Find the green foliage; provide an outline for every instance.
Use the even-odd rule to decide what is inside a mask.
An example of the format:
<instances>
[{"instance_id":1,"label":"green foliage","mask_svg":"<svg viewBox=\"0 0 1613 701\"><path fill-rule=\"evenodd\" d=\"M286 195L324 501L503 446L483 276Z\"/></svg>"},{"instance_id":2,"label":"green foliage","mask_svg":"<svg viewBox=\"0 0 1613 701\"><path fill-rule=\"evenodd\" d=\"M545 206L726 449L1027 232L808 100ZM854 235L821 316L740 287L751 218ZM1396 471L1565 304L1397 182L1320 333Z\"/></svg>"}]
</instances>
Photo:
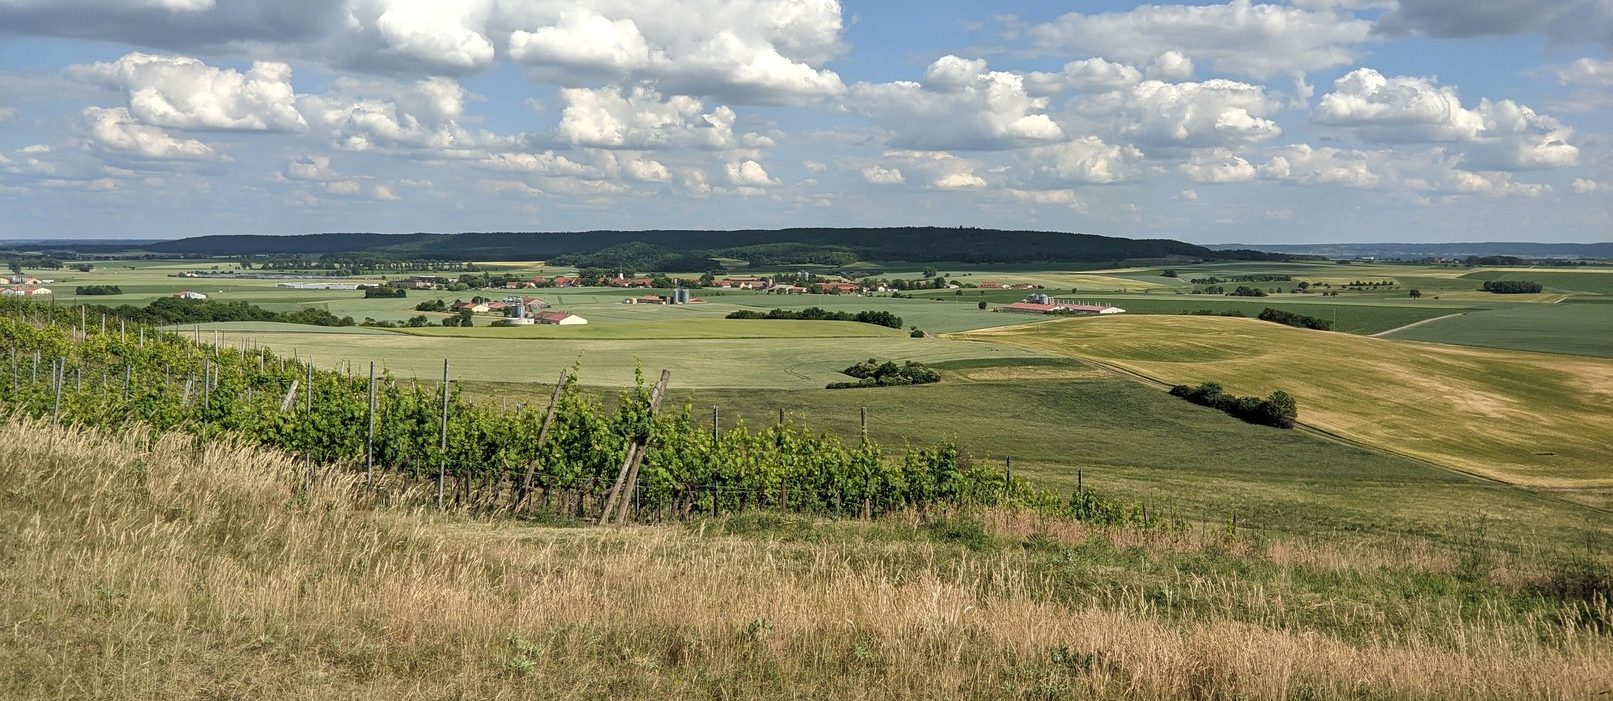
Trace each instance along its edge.
<instances>
[{"instance_id":1,"label":"green foliage","mask_svg":"<svg viewBox=\"0 0 1613 701\"><path fill-rule=\"evenodd\" d=\"M839 389L882 386L900 386L935 383L940 381L940 373L915 361L908 361L902 366L890 361L882 363L873 358L844 369L842 373L857 378L859 382L841 382L828 384L827 389Z\"/></svg>"},{"instance_id":2,"label":"green foliage","mask_svg":"<svg viewBox=\"0 0 1613 701\"><path fill-rule=\"evenodd\" d=\"M123 293L121 287L114 285L88 285L75 287L75 294L81 296L95 296L118 295Z\"/></svg>"},{"instance_id":3,"label":"green foliage","mask_svg":"<svg viewBox=\"0 0 1613 701\"><path fill-rule=\"evenodd\" d=\"M1482 291L1498 294L1519 294L1538 293L1542 291L1543 287L1540 283L1520 280L1485 280L1481 287Z\"/></svg>"},{"instance_id":4,"label":"green foliage","mask_svg":"<svg viewBox=\"0 0 1613 701\"><path fill-rule=\"evenodd\" d=\"M1191 402L1220 410L1248 422L1281 428L1292 428L1297 418L1297 403L1291 395L1280 390L1274 391L1266 399L1228 394L1218 383L1206 382L1195 388L1184 385L1177 385L1170 390L1170 394L1186 399Z\"/></svg>"},{"instance_id":5,"label":"green foliage","mask_svg":"<svg viewBox=\"0 0 1613 701\"><path fill-rule=\"evenodd\" d=\"M1267 307L1256 317L1261 320L1302 328L1327 331L1332 330L1332 322L1328 320Z\"/></svg>"},{"instance_id":6,"label":"green foliage","mask_svg":"<svg viewBox=\"0 0 1613 701\"><path fill-rule=\"evenodd\" d=\"M396 287L382 286L365 288L364 293L364 298L368 299L373 298L406 298L406 289L401 287Z\"/></svg>"},{"instance_id":7,"label":"green foliage","mask_svg":"<svg viewBox=\"0 0 1613 701\"><path fill-rule=\"evenodd\" d=\"M454 385L447 396L447 449L442 444L444 405L441 386L398 383L388 376L378 381L373 452L376 468L421 477L443 470L468 482L512 483L531 466L538 489L598 498L614 479L630 440L647 437L649 446L641 467L637 502L645 512L684 515L758 507L818 514L871 515L927 506L1022 506L1063 513L1062 502L998 471L973 464L951 443L889 455L870 439L852 445L787 422L752 431L742 424L717 434L695 423L690 405L651 416L649 389L642 380L607 409L599 398L583 394L573 371L565 382L547 441L537 442L546 407L522 406L512 412L464 400ZM265 349L209 348L151 327L101 332L95 324L78 330L79 310L0 299L0 338L10 350L10 375L0 380L5 405L34 416L52 416L55 409L51 367L65 367L60 418L65 423L98 426L146 425L157 431L186 431L206 437L227 433L301 454L320 464L364 464L369 410L367 379L316 369ZM895 369L872 362L870 377L935 377L934 371L912 363ZM44 371L31 372L35 352Z\"/></svg>"}]
</instances>

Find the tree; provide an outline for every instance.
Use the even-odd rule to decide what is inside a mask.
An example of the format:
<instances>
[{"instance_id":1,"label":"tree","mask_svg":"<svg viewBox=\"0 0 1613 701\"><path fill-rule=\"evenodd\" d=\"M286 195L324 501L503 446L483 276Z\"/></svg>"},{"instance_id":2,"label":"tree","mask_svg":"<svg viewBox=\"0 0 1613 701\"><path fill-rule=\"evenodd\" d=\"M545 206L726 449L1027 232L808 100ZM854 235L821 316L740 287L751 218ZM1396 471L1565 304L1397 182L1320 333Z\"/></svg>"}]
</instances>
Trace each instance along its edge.
<instances>
[{"instance_id":1,"label":"tree","mask_svg":"<svg viewBox=\"0 0 1613 701\"><path fill-rule=\"evenodd\" d=\"M987 301L979 301L977 307L982 310L987 309L988 305Z\"/></svg>"},{"instance_id":2,"label":"tree","mask_svg":"<svg viewBox=\"0 0 1613 701\"><path fill-rule=\"evenodd\" d=\"M1173 269L1167 269L1161 272L1161 276L1169 278L1176 278L1180 276L1177 271Z\"/></svg>"},{"instance_id":3,"label":"tree","mask_svg":"<svg viewBox=\"0 0 1613 701\"><path fill-rule=\"evenodd\" d=\"M1419 289L1411 289L1409 292L1409 297L1414 298L1420 298L1422 295Z\"/></svg>"},{"instance_id":4,"label":"tree","mask_svg":"<svg viewBox=\"0 0 1613 701\"><path fill-rule=\"evenodd\" d=\"M72 265L73 269L82 272L87 273L92 270L92 265L88 263L79 263Z\"/></svg>"},{"instance_id":5,"label":"tree","mask_svg":"<svg viewBox=\"0 0 1613 701\"><path fill-rule=\"evenodd\" d=\"M13 274L21 275L23 271L23 267L20 261L13 259L8 262L10 270Z\"/></svg>"},{"instance_id":6,"label":"tree","mask_svg":"<svg viewBox=\"0 0 1613 701\"><path fill-rule=\"evenodd\" d=\"M938 270L933 266L928 266L923 269L922 274L923 278L933 278L938 274Z\"/></svg>"}]
</instances>

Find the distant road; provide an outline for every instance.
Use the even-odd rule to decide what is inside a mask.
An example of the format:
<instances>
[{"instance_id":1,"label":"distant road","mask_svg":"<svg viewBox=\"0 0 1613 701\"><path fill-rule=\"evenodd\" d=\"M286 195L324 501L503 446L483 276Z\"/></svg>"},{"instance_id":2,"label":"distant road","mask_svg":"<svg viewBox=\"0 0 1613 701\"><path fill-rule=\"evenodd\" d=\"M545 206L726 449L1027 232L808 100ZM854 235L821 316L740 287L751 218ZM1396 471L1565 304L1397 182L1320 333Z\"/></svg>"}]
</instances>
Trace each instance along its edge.
<instances>
[{"instance_id":1,"label":"distant road","mask_svg":"<svg viewBox=\"0 0 1613 701\"><path fill-rule=\"evenodd\" d=\"M1422 320L1369 335L1373 337L1383 337L1401 331L1425 324L1462 315L1466 312L1460 312Z\"/></svg>"}]
</instances>

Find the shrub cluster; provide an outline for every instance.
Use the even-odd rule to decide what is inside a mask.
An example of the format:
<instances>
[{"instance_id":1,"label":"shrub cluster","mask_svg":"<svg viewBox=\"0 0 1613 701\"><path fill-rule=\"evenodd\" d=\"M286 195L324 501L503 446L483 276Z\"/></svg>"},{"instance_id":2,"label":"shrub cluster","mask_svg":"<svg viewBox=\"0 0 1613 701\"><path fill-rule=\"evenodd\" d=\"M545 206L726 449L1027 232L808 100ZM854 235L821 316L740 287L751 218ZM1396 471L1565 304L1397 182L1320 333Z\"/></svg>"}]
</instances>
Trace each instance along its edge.
<instances>
[{"instance_id":1,"label":"shrub cluster","mask_svg":"<svg viewBox=\"0 0 1613 701\"><path fill-rule=\"evenodd\" d=\"M364 298L406 298L406 289L401 287L383 287L369 287L364 289Z\"/></svg>"},{"instance_id":2,"label":"shrub cluster","mask_svg":"<svg viewBox=\"0 0 1613 701\"><path fill-rule=\"evenodd\" d=\"M903 327L903 318L886 311L832 312L815 306L800 310L773 309L765 313L749 310L738 310L727 315L727 319L773 319L827 321L849 321L872 324L899 329Z\"/></svg>"},{"instance_id":3,"label":"shrub cluster","mask_svg":"<svg viewBox=\"0 0 1613 701\"><path fill-rule=\"evenodd\" d=\"M1215 316L1247 318L1247 314L1241 311L1234 310L1226 311L1217 311L1209 309L1199 309L1190 311L1184 310L1181 314L1188 315Z\"/></svg>"},{"instance_id":4,"label":"shrub cluster","mask_svg":"<svg viewBox=\"0 0 1613 701\"><path fill-rule=\"evenodd\" d=\"M117 295L122 294L121 288L116 285L88 285L75 287L75 294L82 296L96 296Z\"/></svg>"},{"instance_id":5,"label":"shrub cluster","mask_svg":"<svg viewBox=\"0 0 1613 701\"><path fill-rule=\"evenodd\" d=\"M1293 428L1297 416L1297 404L1292 396L1280 390L1272 392L1266 399L1250 396L1238 396L1226 393L1218 383L1207 382L1195 387L1176 385L1170 391L1171 395L1183 398L1193 403L1217 409L1248 422L1282 428Z\"/></svg>"},{"instance_id":6,"label":"shrub cluster","mask_svg":"<svg viewBox=\"0 0 1613 701\"><path fill-rule=\"evenodd\" d=\"M1539 283L1526 281L1500 280L1484 281L1480 290L1498 294L1517 294L1538 293L1543 291L1543 286Z\"/></svg>"},{"instance_id":7,"label":"shrub cluster","mask_svg":"<svg viewBox=\"0 0 1613 701\"><path fill-rule=\"evenodd\" d=\"M842 373L858 379L858 382L839 382L827 384L827 389L837 389L884 386L900 386L935 383L940 381L940 374L935 370L917 362L909 361L902 365L889 361L882 363L873 358L844 369Z\"/></svg>"},{"instance_id":8,"label":"shrub cluster","mask_svg":"<svg viewBox=\"0 0 1613 701\"><path fill-rule=\"evenodd\" d=\"M1328 331L1332 330L1332 321L1311 316L1299 314L1267 307L1256 317L1260 320L1282 324L1300 328Z\"/></svg>"}]
</instances>

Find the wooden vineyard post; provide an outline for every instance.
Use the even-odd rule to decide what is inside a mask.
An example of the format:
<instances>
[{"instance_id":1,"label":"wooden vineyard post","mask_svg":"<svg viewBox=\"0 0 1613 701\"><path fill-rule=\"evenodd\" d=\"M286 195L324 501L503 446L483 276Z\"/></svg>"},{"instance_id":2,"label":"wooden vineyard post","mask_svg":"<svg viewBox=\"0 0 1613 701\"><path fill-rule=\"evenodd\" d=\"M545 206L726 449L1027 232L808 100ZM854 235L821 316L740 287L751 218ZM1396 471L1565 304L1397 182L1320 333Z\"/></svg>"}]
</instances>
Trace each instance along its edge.
<instances>
[{"instance_id":1,"label":"wooden vineyard post","mask_svg":"<svg viewBox=\"0 0 1613 701\"><path fill-rule=\"evenodd\" d=\"M1082 470L1078 469L1077 474L1077 490L1078 494L1084 496L1085 492L1084 487L1084 476Z\"/></svg>"},{"instance_id":2,"label":"wooden vineyard post","mask_svg":"<svg viewBox=\"0 0 1613 701\"><path fill-rule=\"evenodd\" d=\"M864 443L868 442L868 408L865 406L860 408L860 426L861 436Z\"/></svg>"},{"instance_id":3,"label":"wooden vineyard post","mask_svg":"<svg viewBox=\"0 0 1613 701\"><path fill-rule=\"evenodd\" d=\"M131 383L132 377L132 364L126 363L125 368L123 388L123 396L125 401L129 400L130 394Z\"/></svg>"},{"instance_id":4,"label":"wooden vineyard post","mask_svg":"<svg viewBox=\"0 0 1613 701\"><path fill-rule=\"evenodd\" d=\"M528 466L522 480L520 492L512 502L511 511L515 512L525 505L530 498L533 488L538 457L546 440L558 410L558 404L566 384L570 377L570 372L569 368L562 371L551 396L551 400L534 447L534 459Z\"/></svg>"},{"instance_id":5,"label":"wooden vineyard post","mask_svg":"<svg viewBox=\"0 0 1613 701\"><path fill-rule=\"evenodd\" d=\"M714 449L720 442L720 410L718 405L712 405L712 437Z\"/></svg>"},{"instance_id":6,"label":"wooden vineyard post","mask_svg":"<svg viewBox=\"0 0 1613 701\"><path fill-rule=\"evenodd\" d=\"M52 426L59 425L61 398L61 387L65 370L65 357L53 364L54 384L55 382L54 394L53 415Z\"/></svg>"},{"instance_id":7,"label":"wooden vineyard post","mask_svg":"<svg viewBox=\"0 0 1613 701\"><path fill-rule=\"evenodd\" d=\"M374 440L376 421L376 386L375 363L371 360L369 371L366 454L366 487L373 486L374 460Z\"/></svg>"},{"instance_id":8,"label":"wooden vineyard post","mask_svg":"<svg viewBox=\"0 0 1613 701\"><path fill-rule=\"evenodd\" d=\"M281 403L280 410L282 412L289 411L293 405L297 391L299 387L299 380L294 379Z\"/></svg>"},{"instance_id":9,"label":"wooden vineyard post","mask_svg":"<svg viewBox=\"0 0 1613 701\"><path fill-rule=\"evenodd\" d=\"M670 377L670 370L663 369L658 382L653 390L649 410L649 419L652 424L644 435L634 437L629 443L626 457L615 483L609 493L599 523L602 526L610 523L615 509L615 522L621 524L625 519L632 495L635 490L640 465L648 449L655 416L663 399Z\"/></svg>"},{"instance_id":10,"label":"wooden vineyard post","mask_svg":"<svg viewBox=\"0 0 1613 701\"><path fill-rule=\"evenodd\" d=\"M1011 456L1005 456L1005 473L1004 488L1006 494L1011 490L1013 478L1013 462Z\"/></svg>"},{"instance_id":11,"label":"wooden vineyard post","mask_svg":"<svg viewBox=\"0 0 1613 701\"><path fill-rule=\"evenodd\" d=\"M439 469L436 478L436 505L439 510L443 508L446 464L449 393L449 362L446 358L443 365L442 398Z\"/></svg>"}]
</instances>

